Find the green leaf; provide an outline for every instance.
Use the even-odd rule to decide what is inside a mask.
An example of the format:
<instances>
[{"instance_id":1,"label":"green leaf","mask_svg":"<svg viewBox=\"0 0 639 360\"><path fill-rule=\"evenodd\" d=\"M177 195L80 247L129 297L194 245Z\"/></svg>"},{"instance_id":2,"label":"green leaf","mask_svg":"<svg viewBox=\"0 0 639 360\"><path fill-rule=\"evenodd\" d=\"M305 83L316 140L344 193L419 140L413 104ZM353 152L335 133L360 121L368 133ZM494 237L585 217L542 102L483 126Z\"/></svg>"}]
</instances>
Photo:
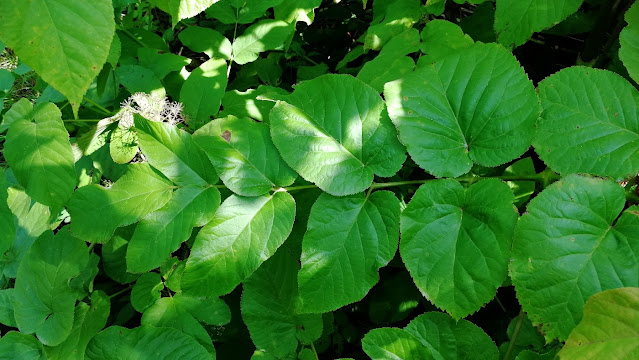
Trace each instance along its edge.
<instances>
[{"instance_id":1,"label":"green leaf","mask_svg":"<svg viewBox=\"0 0 639 360\"><path fill-rule=\"evenodd\" d=\"M499 43L509 47L514 46L518 46L526 42L534 32L538 32L551 27L557 24L579 9L584 0L497 0L494 28L498 36Z\"/></svg>"},{"instance_id":2,"label":"green leaf","mask_svg":"<svg viewBox=\"0 0 639 360\"><path fill-rule=\"evenodd\" d=\"M42 345L39 341L32 336L14 331L10 331L3 336L0 340L0 360L14 360L18 359L23 360L47 360L47 358Z\"/></svg>"},{"instance_id":3,"label":"green leaf","mask_svg":"<svg viewBox=\"0 0 639 360\"><path fill-rule=\"evenodd\" d=\"M122 65L115 70L115 74L122 85L132 94L139 92L155 95L159 97L165 97L166 92L162 84L152 70L138 65Z\"/></svg>"},{"instance_id":4,"label":"green leaf","mask_svg":"<svg viewBox=\"0 0 639 360\"><path fill-rule=\"evenodd\" d=\"M269 113L275 105L273 101L260 99L261 94L266 96L273 95L277 96L289 94L281 88L260 85L257 89L249 89L244 92L235 90L227 92L222 99L222 105L223 109L218 116L222 117L232 115L239 118L245 117L249 117L261 122L269 123Z\"/></svg>"},{"instance_id":5,"label":"green leaf","mask_svg":"<svg viewBox=\"0 0 639 360\"><path fill-rule=\"evenodd\" d=\"M233 116L214 120L198 130L194 135L194 140L205 152L225 185L236 194L244 196L257 196L265 194L273 188L291 185L294 181L297 175L281 158L271 139L268 125L247 118L239 119Z\"/></svg>"},{"instance_id":6,"label":"green leaf","mask_svg":"<svg viewBox=\"0 0 639 360\"><path fill-rule=\"evenodd\" d=\"M83 360L86 347L92 337L98 333L106 324L110 310L110 301L108 296L102 291L97 291L91 294L91 306L81 301L75 308L74 324L70 335L63 343L53 348L46 348L47 358L51 360Z\"/></svg>"},{"instance_id":7,"label":"green leaf","mask_svg":"<svg viewBox=\"0 0 639 360\"><path fill-rule=\"evenodd\" d=\"M140 276L137 274L132 274L127 272L126 256L129 241L133 234L135 226L131 226L117 229L115 233L107 243L102 245L102 249L101 258L103 267L106 274L112 279L121 284L127 284L135 281Z\"/></svg>"},{"instance_id":8,"label":"green leaf","mask_svg":"<svg viewBox=\"0 0 639 360\"><path fill-rule=\"evenodd\" d=\"M174 328L192 337L210 353L215 357L215 350L211 338L203 326L192 316L184 309L177 304L174 298L162 298L157 301L144 312L141 322L142 325L151 325L156 327L169 328Z\"/></svg>"},{"instance_id":9,"label":"green leaf","mask_svg":"<svg viewBox=\"0 0 639 360\"><path fill-rule=\"evenodd\" d=\"M76 298L79 300L83 299L93 292L93 282L95 278L99 271L98 265L100 261L100 256L94 253L90 253L88 262L79 275L69 280L69 286L75 293Z\"/></svg>"},{"instance_id":10,"label":"green leaf","mask_svg":"<svg viewBox=\"0 0 639 360\"><path fill-rule=\"evenodd\" d=\"M16 227L14 221L14 216L8 204L8 197L7 186L5 178L4 171L0 168L0 228L3 229L0 233L0 254L4 253L8 249L10 248L16 236Z\"/></svg>"},{"instance_id":11,"label":"green leaf","mask_svg":"<svg viewBox=\"0 0 639 360\"><path fill-rule=\"evenodd\" d=\"M578 359L582 360L597 359L630 359L639 357L639 288L624 288L604 291L596 294L589 298L584 307L583 319L571 333L559 354L562 360Z\"/></svg>"},{"instance_id":12,"label":"green leaf","mask_svg":"<svg viewBox=\"0 0 639 360\"><path fill-rule=\"evenodd\" d=\"M142 313L157 301L161 296L160 292L165 288L160 275L154 272L149 272L141 275L137 280L131 291L131 304L135 310Z\"/></svg>"},{"instance_id":13,"label":"green leaf","mask_svg":"<svg viewBox=\"0 0 639 360\"><path fill-rule=\"evenodd\" d=\"M557 338L564 340L581 319L584 303L592 295L603 290L629 286L639 286L639 235L639 208L633 206L624 211L625 197L623 188L614 182L600 179L571 175L548 187L528 204L528 211L520 220L515 231L510 269L510 274L523 310L527 312L534 325L541 324L547 340Z\"/></svg>"},{"instance_id":14,"label":"green leaf","mask_svg":"<svg viewBox=\"0 0 639 360\"><path fill-rule=\"evenodd\" d=\"M619 36L620 45L619 53L619 57L624 64L633 80L639 83L639 3L635 2L633 6L625 13L625 19L628 24L621 32Z\"/></svg>"},{"instance_id":15,"label":"green leaf","mask_svg":"<svg viewBox=\"0 0 639 360\"><path fill-rule=\"evenodd\" d=\"M404 330L395 328L379 328L372 330L366 334L362 340L362 347L365 353L373 360L401 360L422 359L426 360L434 358L429 348L424 345L415 337Z\"/></svg>"},{"instance_id":16,"label":"green leaf","mask_svg":"<svg viewBox=\"0 0 639 360\"><path fill-rule=\"evenodd\" d=\"M115 29L114 12L111 0L97 0L89 2L70 0L31 0L26 3L21 0L7 0L0 3L0 38L15 51L21 61L25 62L45 81L68 98L76 115L83 97L91 84L100 71L107 58Z\"/></svg>"},{"instance_id":17,"label":"green leaf","mask_svg":"<svg viewBox=\"0 0 639 360\"><path fill-rule=\"evenodd\" d=\"M349 75L325 75L296 85L294 93L285 97L285 101L279 101L270 114L271 130L273 141L287 164L304 178L330 194L340 196L358 193L371 186L374 175L390 177L400 169L405 159L404 149L397 139L396 132L388 118L384 108L384 102L374 89Z\"/></svg>"},{"instance_id":18,"label":"green leaf","mask_svg":"<svg viewBox=\"0 0 639 360\"><path fill-rule=\"evenodd\" d=\"M554 170L562 174L579 173L588 173L622 179L630 175L636 175L639 169L639 92L627 81L620 76L610 71L583 67L572 67L563 70L547 78L539 84L539 94L544 112L540 120L538 137L533 144L541 159Z\"/></svg>"},{"instance_id":19,"label":"green leaf","mask_svg":"<svg viewBox=\"0 0 639 360\"><path fill-rule=\"evenodd\" d=\"M262 17L269 8L280 4L284 0L221 0L207 10L207 14L217 19L226 24L248 24L253 22L258 18Z\"/></svg>"},{"instance_id":20,"label":"green leaf","mask_svg":"<svg viewBox=\"0 0 639 360\"><path fill-rule=\"evenodd\" d=\"M90 342L85 355L87 360L155 360L159 359L166 360L210 360L215 358L192 337L178 330L171 328L158 328L151 326L143 326L133 329L129 329L118 326L112 326L97 334Z\"/></svg>"},{"instance_id":21,"label":"green leaf","mask_svg":"<svg viewBox=\"0 0 639 360\"><path fill-rule=\"evenodd\" d=\"M3 117L3 121L0 127L0 134L6 130L15 122L19 120L28 120L33 119L33 104L29 100L25 98L21 98L15 103L4 113Z\"/></svg>"},{"instance_id":22,"label":"green leaf","mask_svg":"<svg viewBox=\"0 0 639 360\"><path fill-rule=\"evenodd\" d=\"M419 51L419 32L415 29L411 29L392 38L382 50L379 55L372 60L365 63L356 77L373 87L377 92L381 93L385 83L395 80L412 71L415 65L414 61L409 57L404 55Z\"/></svg>"},{"instance_id":23,"label":"green leaf","mask_svg":"<svg viewBox=\"0 0 639 360\"><path fill-rule=\"evenodd\" d=\"M244 282L241 306L243 320L249 330L251 338L258 349L262 349L277 358L283 358L294 356L301 338L311 342L317 340L322 332L322 318L320 314L299 314L297 303L298 294L297 275L299 264L297 260L282 249L258 269Z\"/></svg>"},{"instance_id":24,"label":"green leaf","mask_svg":"<svg viewBox=\"0 0 639 360\"><path fill-rule=\"evenodd\" d=\"M351 303L361 300L379 280L378 270L387 264L395 255L399 238L399 217L400 211L399 202L392 192L378 190L367 197L361 194L338 198L323 193L312 207L308 225L308 229L303 239L301 260L302 266L298 276L300 297L302 302L302 311L306 313L319 313L332 311Z\"/></svg>"},{"instance_id":25,"label":"green leaf","mask_svg":"<svg viewBox=\"0 0 639 360\"><path fill-rule=\"evenodd\" d=\"M49 219L51 215L49 208L39 203L35 202L27 195L22 191L13 188L9 188L7 202L14 216L13 220L16 231L15 236L10 245L9 249L1 253L2 255L0 265L5 268L3 269L4 276L11 277L16 277L19 265L24 255L33 243L45 230L49 229Z\"/></svg>"},{"instance_id":26,"label":"green leaf","mask_svg":"<svg viewBox=\"0 0 639 360\"><path fill-rule=\"evenodd\" d=\"M193 51L198 53L202 52L209 56L209 58L219 58L227 60L231 60L232 50L231 42L223 35L219 32L210 28L194 26L190 26L180 32L178 36L181 42L187 47Z\"/></svg>"},{"instance_id":27,"label":"green leaf","mask_svg":"<svg viewBox=\"0 0 639 360\"><path fill-rule=\"evenodd\" d=\"M215 115L219 110L222 98L225 92L228 80L227 75L227 65L225 60L219 59L212 59L207 61L191 72L191 73L184 83L180 92L180 100L184 105L184 111L187 123L194 123L198 127L209 122L212 115Z\"/></svg>"},{"instance_id":28,"label":"green leaf","mask_svg":"<svg viewBox=\"0 0 639 360\"><path fill-rule=\"evenodd\" d=\"M314 10L320 6L322 1L320 0L285 0L279 5L274 8L275 19L279 20L283 20L290 23L303 22L310 26L314 19Z\"/></svg>"},{"instance_id":29,"label":"green leaf","mask_svg":"<svg viewBox=\"0 0 639 360\"><path fill-rule=\"evenodd\" d=\"M218 178L206 155L195 145L190 134L170 124L150 121L136 114L135 119L135 126L138 134L140 147L150 165L157 169L173 182L179 185L191 185L206 186L217 182Z\"/></svg>"},{"instance_id":30,"label":"green leaf","mask_svg":"<svg viewBox=\"0 0 639 360\"><path fill-rule=\"evenodd\" d=\"M10 327L17 327L14 314L13 303L13 296L14 288L8 288L0 290L0 324Z\"/></svg>"},{"instance_id":31,"label":"green leaf","mask_svg":"<svg viewBox=\"0 0 639 360\"><path fill-rule=\"evenodd\" d=\"M86 241L102 243L108 241L118 227L135 223L148 214L164 206L170 199L172 195L172 184L156 173L146 163L130 164L127 173L107 189L98 185L88 185L78 189L68 203L68 211L72 219L71 225L74 233Z\"/></svg>"},{"instance_id":32,"label":"green leaf","mask_svg":"<svg viewBox=\"0 0 639 360\"><path fill-rule=\"evenodd\" d=\"M111 133L109 145L110 154L114 162L120 164L127 164L138 154L138 136L133 128L127 128L119 126Z\"/></svg>"},{"instance_id":33,"label":"green leaf","mask_svg":"<svg viewBox=\"0 0 639 360\"><path fill-rule=\"evenodd\" d=\"M429 312L419 316L414 319L403 329L414 336L424 345L431 350L434 359L449 360L463 359L486 360L498 359L499 356L497 347L489 336L480 328L468 321L464 320L456 321L446 314L439 312Z\"/></svg>"},{"instance_id":34,"label":"green leaf","mask_svg":"<svg viewBox=\"0 0 639 360\"><path fill-rule=\"evenodd\" d=\"M391 39L409 29L419 20L422 14L422 5L420 0L391 0L387 1L374 1L373 6L374 18L364 37L364 46L366 49L379 50Z\"/></svg>"},{"instance_id":35,"label":"green leaf","mask_svg":"<svg viewBox=\"0 0 639 360\"><path fill-rule=\"evenodd\" d=\"M295 202L291 195L285 192L277 192L272 195L248 198L232 195L224 201L212 220L201 230L196 238L183 275L181 286L185 294L200 296L217 296L227 294L254 272L262 263L270 257L285 240L291 231L295 216Z\"/></svg>"},{"instance_id":36,"label":"green leaf","mask_svg":"<svg viewBox=\"0 0 639 360\"><path fill-rule=\"evenodd\" d=\"M232 45L232 49L233 61L240 65L246 64L254 61L258 58L260 53L265 51L277 49L282 46L294 30L294 26L284 21L269 19L258 21L246 29L242 35L237 37Z\"/></svg>"},{"instance_id":37,"label":"green leaf","mask_svg":"<svg viewBox=\"0 0 639 360\"><path fill-rule=\"evenodd\" d=\"M171 15L173 27L175 27L179 21L196 16L220 0L149 0L152 4Z\"/></svg>"},{"instance_id":38,"label":"green leaf","mask_svg":"<svg viewBox=\"0 0 639 360\"><path fill-rule=\"evenodd\" d=\"M16 322L21 332L29 334L34 333L43 344L51 346L59 345L68 337L72 330L76 298L74 293L68 286L69 279L78 275L88 262L88 251L85 243L72 235L67 228L63 228L54 236L52 231L46 231L35 241L20 264L15 285L13 301Z\"/></svg>"},{"instance_id":39,"label":"green leaf","mask_svg":"<svg viewBox=\"0 0 639 360\"><path fill-rule=\"evenodd\" d=\"M27 194L40 203L57 209L64 205L69 199L76 185L76 175L74 165L74 159L68 134L61 119L61 114L58 108L49 102L36 106L27 118L14 121L8 131L3 154L17 179L24 187Z\"/></svg>"},{"instance_id":40,"label":"green leaf","mask_svg":"<svg viewBox=\"0 0 639 360\"><path fill-rule=\"evenodd\" d=\"M418 189L401 216L401 233L400 254L415 283L425 297L438 307L446 311L457 320L475 312L494 297L497 289L506 278L513 230L519 214L513 204L514 197L506 184L494 179L485 179L465 188L457 181L449 179L427 182Z\"/></svg>"},{"instance_id":41,"label":"green leaf","mask_svg":"<svg viewBox=\"0 0 639 360\"><path fill-rule=\"evenodd\" d=\"M421 34L422 43L420 49L424 55L419 58L419 65L425 65L433 63L442 58L450 54L454 54L458 51L471 47L474 43L473 39L464 33L458 25L448 21L436 19L429 21L422 31Z\"/></svg>"},{"instance_id":42,"label":"green leaf","mask_svg":"<svg viewBox=\"0 0 639 360\"><path fill-rule=\"evenodd\" d=\"M533 85L513 55L502 47L494 44L477 43L471 47L445 57L433 64L421 67L402 79L386 84L384 93L391 118L399 130L400 140L406 145L413 160L422 168L438 177L456 177L468 172L474 163L484 166L497 166L521 156L529 147L535 135L535 124L539 114L538 100Z\"/></svg>"},{"instance_id":43,"label":"green leaf","mask_svg":"<svg viewBox=\"0 0 639 360\"><path fill-rule=\"evenodd\" d=\"M191 59L171 53L167 53L161 50L143 47L138 48L138 57L142 66L151 70L158 79L163 79L171 72L178 72L183 68L191 63Z\"/></svg>"},{"instance_id":44,"label":"green leaf","mask_svg":"<svg viewBox=\"0 0 639 360\"><path fill-rule=\"evenodd\" d=\"M231 320L231 311L229 307L222 299L214 297L193 297L179 293L172 298L176 301L176 305L185 310L199 321L209 325L213 325L220 326L228 324Z\"/></svg>"},{"instance_id":45,"label":"green leaf","mask_svg":"<svg viewBox=\"0 0 639 360\"><path fill-rule=\"evenodd\" d=\"M169 202L161 209L150 214L140 221L128 245L126 257L127 268L130 273L142 273L158 267L168 259L172 253L180 247L181 243L189 239L194 226L202 226L209 222L220 205L220 192L215 188L205 188L189 185L177 190Z\"/></svg>"}]
</instances>

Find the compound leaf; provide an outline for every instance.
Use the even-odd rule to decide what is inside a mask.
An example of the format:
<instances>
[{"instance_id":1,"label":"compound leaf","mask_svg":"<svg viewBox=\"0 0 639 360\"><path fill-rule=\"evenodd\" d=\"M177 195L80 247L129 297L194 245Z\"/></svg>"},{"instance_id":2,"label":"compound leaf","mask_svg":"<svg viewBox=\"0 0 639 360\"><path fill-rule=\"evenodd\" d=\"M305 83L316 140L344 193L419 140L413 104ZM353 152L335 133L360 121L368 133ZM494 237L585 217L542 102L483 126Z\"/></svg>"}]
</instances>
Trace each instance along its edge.
<instances>
[{"instance_id":1,"label":"compound leaf","mask_svg":"<svg viewBox=\"0 0 639 360\"><path fill-rule=\"evenodd\" d=\"M251 338L258 349L262 349L277 358L283 358L294 356L300 341L299 333L306 332L306 338L311 341L317 340L322 332L322 318L320 314L299 314L297 302L298 296L297 273L299 269L299 263L285 251L279 251L267 261L244 282L241 306L243 320L249 330Z\"/></svg>"},{"instance_id":2,"label":"compound leaf","mask_svg":"<svg viewBox=\"0 0 639 360\"><path fill-rule=\"evenodd\" d=\"M620 46L619 53L619 57L624 64L633 80L639 83L639 3L635 2L625 14L625 19L628 24L621 32L619 36Z\"/></svg>"},{"instance_id":3,"label":"compound leaf","mask_svg":"<svg viewBox=\"0 0 639 360\"><path fill-rule=\"evenodd\" d=\"M270 115L272 139L285 161L305 179L314 183L323 190L335 196L351 195L362 191L371 185L374 175L386 177L394 175L401 167L405 159L405 150L398 140L396 132L388 118L384 108L384 102L375 90L361 81L349 75L324 75L315 79L303 82L295 87L295 91L276 104Z\"/></svg>"},{"instance_id":4,"label":"compound leaf","mask_svg":"<svg viewBox=\"0 0 639 360\"><path fill-rule=\"evenodd\" d=\"M533 324L542 324L547 339L565 339L581 319L585 301L592 295L603 290L629 286L639 286L639 224L638 207L634 206L622 212L625 204L625 195L622 187L611 181L575 175L571 175L549 186L528 204L528 212L522 216L516 227L510 267L510 274L523 310L527 312Z\"/></svg>"},{"instance_id":5,"label":"compound leaf","mask_svg":"<svg viewBox=\"0 0 639 360\"><path fill-rule=\"evenodd\" d=\"M28 117L14 121L8 131L3 154L20 184L24 186L26 193L35 200L45 205L60 208L69 200L77 182L72 149L69 140L69 136L62 121L60 110L52 103L43 103L35 107Z\"/></svg>"},{"instance_id":6,"label":"compound leaf","mask_svg":"<svg viewBox=\"0 0 639 360\"><path fill-rule=\"evenodd\" d=\"M400 254L415 283L425 297L437 306L445 310L457 320L478 310L495 296L497 289L506 278L513 230L519 214L513 206L514 196L505 183L492 179L481 180L466 189L457 181L449 179L429 182L419 188L401 216L401 233Z\"/></svg>"},{"instance_id":7,"label":"compound leaf","mask_svg":"<svg viewBox=\"0 0 639 360\"><path fill-rule=\"evenodd\" d=\"M254 272L264 261L271 257L288 236L292 229L295 216L295 202L292 196L285 192L279 191L272 195L248 198L232 195L225 200L211 221L201 229L196 238L182 278L181 288L186 295L207 296L217 296L227 294Z\"/></svg>"},{"instance_id":8,"label":"compound leaf","mask_svg":"<svg viewBox=\"0 0 639 360\"><path fill-rule=\"evenodd\" d=\"M87 264L89 259L87 247L85 243L72 235L68 228L63 228L54 236L52 231L47 231L38 237L25 256L19 267L13 295L13 304L16 322L21 332L29 334L34 333L43 344L50 346L56 346L63 342L71 333L74 319L75 293L68 286L68 281L79 274Z\"/></svg>"},{"instance_id":9,"label":"compound leaf","mask_svg":"<svg viewBox=\"0 0 639 360\"><path fill-rule=\"evenodd\" d=\"M300 297L302 301L302 311L306 313L321 313L335 310L348 304L361 300L379 280L378 270L389 263L396 253L399 235L399 217L400 211L399 202L392 192L378 190L367 197L361 194L338 198L323 193L313 206L308 223L308 228L303 240L301 260L302 266L298 276Z\"/></svg>"},{"instance_id":10,"label":"compound leaf","mask_svg":"<svg viewBox=\"0 0 639 360\"><path fill-rule=\"evenodd\" d=\"M73 195L68 205L68 211L72 219L71 225L74 233L78 236L87 241L102 243L108 241L118 227L134 223L150 213L164 206L170 199L172 195L172 184L152 170L147 163L130 164L126 173L108 189L98 185L89 185L79 188Z\"/></svg>"},{"instance_id":11,"label":"compound leaf","mask_svg":"<svg viewBox=\"0 0 639 360\"><path fill-rule=\"evenodd\" d=\"M562 359L568 360L573 359L588 360L603 359L630 359L639 357L639 288L624 288L608 290L595 294L588 299L584 307L584 313L581 321L570 334L565 345L558 355Z\"/></svg>"},{"instance_id":12,"label":"compound leaf","mask_svg":"<svg viewBox=\"0 0 639 360\"><path fill-rule=\"evenodd\" d=\"M135 114L135 125L138 135L140 148L151 166L157 169L173 182L179 185L194 185L205 186L209 184L215 184L219 179L205 155L194 143L190 134L170 124L151 121Z\"/></svg>"},{"instance_id":13,"label":"compound leaf","mask_svg":"<svg viewBox=\"0 0 639 360\"><path fill-rule=\"evenodd\" d=\"M174 328L157 328L149 325L130 329L118 326L112 326L99 333L89 342L85 356L87 360L155 360L159 359L166 360L211 360L215 358L192 337Z\"/></svg>"},{"instance_id":14,"label":"compound leaf","mask_svg":"<svg viewBox=\"0 0 639 360\"><path fill-rule=\"evenodd\" d=\"M190 237L194 226L202 226L209 222L220 205L220 192L215 188L205 188L189 185L177 190L171 199L164 207L142 219L136 228L127 248L126 262L128 271L134 273L140 273L149 271L162 265L179 246Z\"/></svg>"},{"instance_id":15,"label":"compound leaf","mask_svg":"<svg viewBox=\"0 0 639 360\"><path fill-rule=\"evenodd\" d=\"M518 46L526 42L534 32L538 32L551 27L557 24L579 9L584 0L497 0L494 27L495 31L498 35L498 42L509 47L514 46Z\"/></svg>"},{"instance_id":16,"label":"compound leaf","mask_svg":"<svg viewBox=\"0 0 639 360\"><path fill-rule=\"evenodd\" d=\"M384 93L387 100L389 114L399 131L400 140L407 146L409 154L419 166L438 177L456 177L468 172L474 163L484 166L497 166L521 156L529 147L535 135L535 124L539 114L538 100L532 83L511 53L499 45L478 43L470 47L449 55L432 64L426 64L404 78L386 84Z\"/></svg>"},{"instance_id":17,"label":"compound leaf","mask_svg":"<svg viewBox=\"0 0 639 360\"><path fill-rule=\"evenodd\" d=\"M68 98L76 115L84 95L106 61L115 30L114 12L111 0L95 0L90 2L70 0L7 0L0 3L0 38L15 51L17 55L45 81Z\"/></svg>"},{"instance_id":18,"label":"compound leaf","mask_svg":"<svg viewBox=\"0 0 639 360\"><path fill-rule=\"evenodd\" d=\"M543 80L539 85L539 94L544 112L540 120L538 137L533 144L541 159L554 170L563 174L576 173L588 173L621 179L639 173L639 92L627 81L613 72L585 67L572 67L563 70Z\"/></svg>"},{"instance_id":19,"label":"compound leaf","mask_svg":"<svg viewBox=\"0 0 639 360\"><path fill-rule=\"evenodd\" d=\"M236 194L244 196L258 196L266 193L275 187L283 187L292 184L297 175L281 158L271 139L268 125L247 118L239 119L233 116L214 120L197 131L194 136L196 142L208 156L225 185Z\"/></svg>"}]
</instances>

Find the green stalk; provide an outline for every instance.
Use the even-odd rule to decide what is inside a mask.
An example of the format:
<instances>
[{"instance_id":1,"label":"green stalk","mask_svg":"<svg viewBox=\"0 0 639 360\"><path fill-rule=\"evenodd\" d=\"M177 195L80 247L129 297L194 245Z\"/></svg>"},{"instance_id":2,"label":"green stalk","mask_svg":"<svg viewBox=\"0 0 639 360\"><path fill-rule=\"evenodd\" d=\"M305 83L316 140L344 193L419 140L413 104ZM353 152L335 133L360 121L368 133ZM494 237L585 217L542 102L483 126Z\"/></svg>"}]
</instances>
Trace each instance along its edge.
<instances>
[{"instance_id":1,"label":"green stalk","mask_svg":"<svg viewBox=\"0 0 639 360\"><path fill-rule=\"evenodd\" d=\"M504 356L503 360L511 360L513 353L515 344L519 335L523 322L524 317L524 313L522 309L518 316L516 325L515 326L512 338L511 338L506 352Z\"/></svg>"},{"instance_id":2,"label":"green stalk","mask_svg":"<svg viewBox=\"0 0 639 360\"><path fill-rule=\"evenodd\" d=\"M113 114L108 110L87 97L83 97L83 100L90 104L97 109L104 113L105 115L110 116Z\"/></svg>"}]
</instances>

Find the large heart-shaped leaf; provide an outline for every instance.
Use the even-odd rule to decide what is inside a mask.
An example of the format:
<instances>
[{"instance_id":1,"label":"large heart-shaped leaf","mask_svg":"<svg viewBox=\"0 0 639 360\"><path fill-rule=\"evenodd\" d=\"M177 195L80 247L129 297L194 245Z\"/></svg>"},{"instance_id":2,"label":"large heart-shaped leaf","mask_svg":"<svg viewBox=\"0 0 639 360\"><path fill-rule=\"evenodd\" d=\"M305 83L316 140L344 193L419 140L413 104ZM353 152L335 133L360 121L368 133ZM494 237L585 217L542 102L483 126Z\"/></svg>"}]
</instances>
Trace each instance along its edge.
<instances>
[{"instance_id":1,"label":"large heart-shaped leaf","mask_svg":"<svg viewBox=\"0 0 639 360\"><path fill-rule=\"evenodd\" d=\"M540 120L538 136L533 145L540 158L554 170L563 174L576 173L588 173L621 179L639 173L639 92L627 81L614 72L584 67L572 67L563 70L547 78L539 84L539 94L544 112Z\"/></svg>"},{"instance_id":2,"label":"large heart-shaped leaf","mask_svg":"<svg viewBox=\"0 0 639 360\"><path fill-rule=\"evenodd\" d=\"M517 209L513 206L514 196L506 184L494 179L488 179L475 183L466 189L456 180L436 180L422 185L415 194L401 216L401 234L400 253L406 266L422 294L434 304L445 310L457 320L478 310L495 296L496 291L506 278L513 230L518 217Z\"/></svg>"},{"instance_id":3,"label":"large heart-shaped leaf","mask_svg":"<svg viewBox=\"0 0 639 360\"><path fill-rule=\"evenodd\" d=\"M611 181L572 175L546 188L528 204L528 213L522 216L516 228L510 272L520 303L534 324L542 324L547 339L559 338L564 340L581 319L584 304L590 296L603 290L627 286L639 286L639 208L634 206L624 211L625 195L622 187Z\"/></svg>"},{"instance_id":4,"label":"large heart-shaped leaf","mask_svg":"<svg viewBox=\"0 0 639 360\"><path fill-rule=\"evenodd\" d=\"M366 197L362 194L339 198L324 194L320 196L312 208L308 224L308 228L303 240L301 260L302 266L298 276L300 296L302 303L302 311L308 313L321 313L335 310L348 304L361 300L379 280L378 270L389 263L396 253L399 235L399 217L400 211L399 202L392 192L385 191L377 191Z\"/></svg>"},{"instance_id":5,"label":"large heart-shaped leaf","mask_svg":"<svg viewBox=\"0 0 639 360\"><path fill-rule=\"evenodd\" d=\"M40 203L57 208L63 206L69 199L77 183L74 165L74 157L67 132L62 121L60 111L54 104L44 103L37 106L29 113L28 117L13 121L8 133L3 154L20 184L24 186L26 193Z\"/></svg>"},{"instance_id":6,"label":"large heart-shaped leaf","mask_svg":"<svg viewBox=\"0 0 639 360\"><path fill-rule=\"evenodd\" d=\"M76 299L75 294L68 286L68 281L79 274L84 268L88 261L88 251L85 243L72 235L68 228L63 228L54 236L52 231L46 231L34 242L22 261L18 270L13 297L13 304L16 322L21 332L26 333L35 333L40 341L45 345L54 346L63 342L71 334L74 318L74 311Z\"/></svg>"},{"instance_id":7,"label":"large heart-shaped leaf","mask_svg":"<svg viewBox=\"0 0 639 360\"><path fill-rule=\"evenodd\" d=\"M193 70L182 86L180 93L180 100L184 105L184 109L187 123L197 128L207 123L211 120L211 116L216 114L219 110L227 85L228 80L227 75L227 64L225 60L213 58L207 61L197 68Z\"/></svg>"},{"instance_id":8,"label":"large heart-shaped leaf","mask_svg":"<svg viewBox=\"0 0 639 360\"><path fill-rule=\"evenodd\" d=\"M288 236L291 231L295 217L295 201L289 193L279 191L271 195L249 198L232 195L225 200L211 221L201 229L196 238L183 275L181 287L186 295L217 296L227 294L254 272L264 261L271 257Z\"/></svg>"},{"instance_id":9,"label":"large heart-shaped leaf","mask_svg":"<svg viewBox=\"0 0 639 360\"><path fill-rule=\"evenodd\" d=\"M314 183L323 190L335 196L348 195L363 191L371 185L374 175L386 177L394 175L400 168L405 159L404 149L397 139L396 131L390 122L384 108L384 102L375 90L361 81L348 75L324 75L297 85L292 95L281 97L285 100L278 102L270 113L271 131L273 141L289 166L307 180Z\"/></svg>"},{"instance_id":10,"label":"large heart-shaped leaf","mask_svg":"<svg viewBox=\"0 0 639 360\"><path fill-rule=\"evenodd\" d=\"M10 331L3 336L0 340L0 360L13 360L17 359L24 360L48 360L41 342L32 336L15 331Z\"/></svg>"},{"instance_id":11,"label":"large heart-shaped leaf","mask_svg":"<svg viewBox=\"0 0 639 360\"><path fill-rule=\"evenodd\" d=\"M273 188L291 185L295 179L297 175L281 158L271 139L268 124L259 123L247 118L239 119L233 116L221 119L216 119L200 129L195 134L195 140L208 156L225 185L234 192L243 196L257 196L265 194Z\"/></svg>"},{"instance_id":12,"label":"large heart-shaped leaf","mask_svg":"<svg viewBox=\"0 0 639 360\"><path fill-rule=\"evenodd\" d=\"M455 177L467 173L475 163L484 166L497 166L521 156L529 147L535 135L535 124L539 114L538 100L532 83L511 53L499 45L478 43L470 47L449 55L432 64L426 64L402 79L386 84L384 93L387 100L389 115L399 130L400 140L407 146L409 154L417 164L437 177Z\"/></svg>"},{"instance_id":13,"label":"large heart-shaped leaf","mask_svg":"<svg viewBox=\"0 0 639 360\"><path fill-rule=\"evenodd\" d=\"M13 49L19 57L43 78L49 84L68 98L76 115L84 95L106 61L115 30L114 12L111 0L78 1L74 0L5 0L0 3L0 39Z\"/></svg>"}]
</instances>

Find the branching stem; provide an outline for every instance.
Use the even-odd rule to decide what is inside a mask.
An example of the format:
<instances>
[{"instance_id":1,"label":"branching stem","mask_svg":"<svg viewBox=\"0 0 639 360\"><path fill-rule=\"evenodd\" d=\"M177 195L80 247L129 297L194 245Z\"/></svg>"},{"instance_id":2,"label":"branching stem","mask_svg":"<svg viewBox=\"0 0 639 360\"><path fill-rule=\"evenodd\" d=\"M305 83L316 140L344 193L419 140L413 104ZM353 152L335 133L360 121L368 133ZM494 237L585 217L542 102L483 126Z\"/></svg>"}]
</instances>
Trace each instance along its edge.
<instances>
[{"instance_id":1,"label":"branching stem","mask_svg":"<svg viewBox=\"0 0 639 360\"><path fill-rule=\"evenodd\" d=\"M514 347L516 343L523 323L524 316L524 312L525 311L521 310L518 316L516 324L506 352L504 356L503 360L510 360L513 354Z\"/></svg>"}]
</instances>

